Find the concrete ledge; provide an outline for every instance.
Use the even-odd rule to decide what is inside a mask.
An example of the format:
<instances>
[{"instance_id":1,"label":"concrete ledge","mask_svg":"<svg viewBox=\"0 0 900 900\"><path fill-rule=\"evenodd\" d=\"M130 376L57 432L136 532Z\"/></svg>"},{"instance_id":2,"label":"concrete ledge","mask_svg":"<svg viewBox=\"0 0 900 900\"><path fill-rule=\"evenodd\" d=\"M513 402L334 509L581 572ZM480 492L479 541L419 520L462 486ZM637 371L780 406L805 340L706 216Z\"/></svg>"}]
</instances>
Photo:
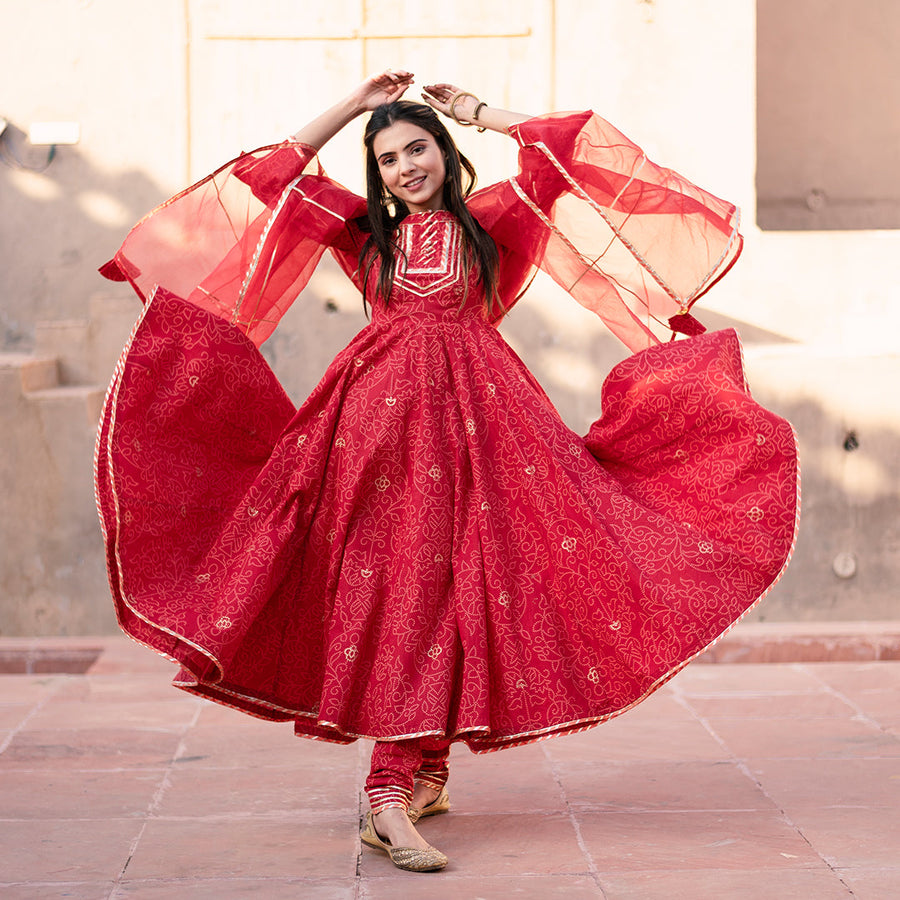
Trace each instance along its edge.
<instances>
[{"instance_id":1,"label":"concrete ledge","mask_svg":"<svg viewBox=\"0 0 900 900\"><path fill-rule=\"evenodd\" d=\"M899 661L900 657L900 621L866 622L747 623L737 626L717 644L697 659L696 663L727 664ZM120 634L89 637L0 638L0 674L101 674L155 672L172 675L175 671L173 663Z\"/></svg>"},{"instance_id":2,"label":"concrete ledge","mask_svg":"<svg viewBox=\"0 0 900 900\"><path fill-rule=\"evenodd\" d=\"M5 370L18 372L21 393L28 393L44 389L52 388L58 384L58 362L56 358L51 356L39 356L32 354L0 353L0 371Z\"/></svg>"},{"instance_id":3,"label":"concrete ledge","mask_svg":"<svg viewBox=\"0 0 900 900\"><path fill-rule=\"evenodd\" d=\"M94 647L50 648L40 647L18 649L14 648L0 648L0 675L7 674L85 674L103 653L102 648Z\"/></svg>"},{"instance_id":4,"label":"concrete ledge","mask_svg":"<svg viewBox=\"0 0 900 900\"><path fill-rule=\"evenodd\" d=\"M718 643L696 660L703 663L768 663L900 660L900 621L872 621L868 622L801 622L749 623L738 625Z\"/></svg>"},{"instance_id":5,"label":"concrete ledge","mask_svg":"<svg viewBox=\"0 0 900 900\"><path fill-rule=\"evenodd\" d=\"M135 674L151 672L174 675L177 668L172 662L123 635L101 635L80 637L0 637L0 674Z\"/></svg>"}]
</instances>

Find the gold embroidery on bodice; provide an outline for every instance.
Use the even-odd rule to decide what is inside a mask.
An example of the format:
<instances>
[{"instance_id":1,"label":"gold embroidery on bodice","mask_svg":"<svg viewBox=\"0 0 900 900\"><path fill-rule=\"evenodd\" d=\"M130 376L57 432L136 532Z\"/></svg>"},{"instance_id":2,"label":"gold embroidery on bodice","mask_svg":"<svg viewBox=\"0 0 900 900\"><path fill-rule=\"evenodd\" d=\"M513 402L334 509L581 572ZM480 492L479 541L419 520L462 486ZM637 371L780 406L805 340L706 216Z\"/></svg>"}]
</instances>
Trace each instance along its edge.
<instances>
[{"instance_id":1,"label":"gold embroidery on bodice","mask_svg":"<svg viewBox=\"0 0 900 900\"><path fill-rule=\"evenodd\" d=\"M399 288L418 297L425 297L446 289L460 279L461 227L458 221L452 214L441 210L433 213L413 214L402 223L398 231L399 245L394 281L395 289Z\"/></svg>"}]
</instances>

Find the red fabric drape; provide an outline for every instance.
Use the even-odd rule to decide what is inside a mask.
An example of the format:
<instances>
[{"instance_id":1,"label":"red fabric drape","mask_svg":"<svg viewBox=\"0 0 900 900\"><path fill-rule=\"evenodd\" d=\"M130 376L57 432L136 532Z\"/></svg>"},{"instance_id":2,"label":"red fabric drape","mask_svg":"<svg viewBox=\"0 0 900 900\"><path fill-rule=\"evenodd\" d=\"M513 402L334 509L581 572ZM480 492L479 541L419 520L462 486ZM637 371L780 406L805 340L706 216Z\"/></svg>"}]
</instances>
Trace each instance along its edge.
<instances>
[{"instance_id":1,"label":"red fabric drape","mask_svg":"<svg viewBox=\"0 0 900 900\"><path fill-rule=\"evenodd\" d=\"M529 266L541 266L580 303L597 314L630 349L639 350L669 336L665 324L674 316L671 329L688 333L700 331L692 320L677 321L738 257L741 247L736 206L716 198L672 171L651 163L640 149L599 116L588 112L538 116L510 128L520 147L518 172L515 177L472 194L468 206L502 249L510 277L501 278L504 307L512 307ZM101 270L109 278L129 280L145 300L157 285L228 320L260 345L308 281L324 249L331 248L347 272L353 272L362 237L354 220L365 213L365 201L324 175L311 147L287 143L242 155L153 211L131 231L116 256Z\"/></svg>"}]
</instances>

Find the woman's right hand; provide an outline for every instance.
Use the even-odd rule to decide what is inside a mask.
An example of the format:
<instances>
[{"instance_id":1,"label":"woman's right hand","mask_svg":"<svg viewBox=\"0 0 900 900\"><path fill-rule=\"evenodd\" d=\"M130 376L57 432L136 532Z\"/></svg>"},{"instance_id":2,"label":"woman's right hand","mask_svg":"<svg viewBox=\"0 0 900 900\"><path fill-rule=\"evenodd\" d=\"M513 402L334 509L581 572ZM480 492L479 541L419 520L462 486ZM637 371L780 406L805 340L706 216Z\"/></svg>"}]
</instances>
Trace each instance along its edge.
<instances>
[{"instance_id":1,"label":"woman's right hand","mask_svg":"<svg viewBox=\"0 0 900 900\"><path fill-rule=\"evenodd\" d=\"M371 111L380 105L393 102L399 100L413 82L413 74L405 70L395 70L388 69L383 72L370 76L354 91L355 99L364 110Z\"/></svg>"},{"instance_id":2,"label":"woman's right hand","mask_svg":"<svg viewBox=\"0 0 900 900\"><path fill-rule=\"evenodd\" d=\"M352 120L364 112L373 110L381 104L398 100L413 82L413 74L404 70L395 71L388 69L381 73L372 75L342 100L302 128L293 136L293 140L310 146L318 150L339 131Z\"/></svg>"}]
</instances>

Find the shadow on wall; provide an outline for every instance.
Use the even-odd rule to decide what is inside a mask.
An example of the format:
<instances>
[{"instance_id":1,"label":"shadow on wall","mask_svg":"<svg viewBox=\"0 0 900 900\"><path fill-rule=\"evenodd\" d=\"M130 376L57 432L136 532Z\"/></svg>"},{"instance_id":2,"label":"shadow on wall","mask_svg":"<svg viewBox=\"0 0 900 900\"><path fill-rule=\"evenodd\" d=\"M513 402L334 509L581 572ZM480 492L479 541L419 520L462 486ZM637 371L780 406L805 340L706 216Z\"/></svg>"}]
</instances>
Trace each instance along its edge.
<instances>
[{"instance_id":1,"label":"shadow on wall","mask_svg":"<svg viewBox=\"0 0 900 900\"><path fill-rule=\"evenodd\" d=\"M742 344L746 347L757 345L797 345L796 341L783 335L768 330L744 321L732 318L720 313L712 312L699 308L699 303L693 312L710 331L734 328L739 334Z\"/></svg>"},{"instance_id":2,"label":"shadow on wall","mask_svg":"<svg viewBox=\"0 0 900 900\"><path fill-rule=\"evenodd\" d=\"M603 381L612 367L629 355L629 351L603 326L595 315L584 310L570 298L560 292L549 298L536 290L533 295L526 295L505 320L501 329L509 342L523 357L551 398L567 424L577 432L584 433L600 413L600 398ZM745 346L794 344L787 337L735 319L698 308L695 313L709 331L733 328L737 330Z\"/></svg>"},{"instance_id":3,"label":"shadow on wall","mask_svg":"<svg viewBox=\"0 0 900 900\"><path fill-rule=\"evenodd\" d=\"M900 458L900 429L871 423L854 428L851 420L812 400L785 403L756 390L756 397L771 409L790 420L797 431L802 473L802 511L800 531L793 559L781 582L751 616L757 621L862 620L894 620L898 618L897 585L900 574L900 477L897 462Z\"/></svg>"},{"instance_id":4,"label":"shadow on wall","mask_svg":"<svg viewBox=\"0 0 900 900\"><path fill-rule=\"evenodd\" d=\"M62 146L48 163L48 148L31 147L21 129L10 124L0 136L0 348L6 354L0 372L0 427L4 435L0 449L0 481L4 496L0 530L0 635L97 634L116 629L107 587L103 549L93 501L92 461L97 411L115 360L141 307L128 286L106 283L96 270L115 250L132 224L165 196L165 190L139 171L111 173L100 170L75 146ZM39 383L22 373L41 368ZM31 349L48 360L28 360Z\"/></svg>"},{"instance_id":5,"label":"shadow on wall","mask_svg":"<svg viewBox=\"0 0 900 900\"><path fill-rule=\"evenodd\" d=\"M24 131L10 124L0 136L0 276L0 349L24 350L33 346L35 322L42 320L83 319L89 316L89 296L109 286L96 271L116 250L132 224L167 196L167 191L140 171L109 172L98 170L76 145L59 147L48 164L48 148L31 146Z\"/></svg>"},{"instance_id":6,"label":"shadow on wall","mask_svg":"<svg viewBox=\"0 0 900 900\"><path fill-rule=\"evenodd\" d=\"M783 578L749 618L757 621L870 620L897 619L896 585L900 579L900 417L896 416L897 402L875 386L900 383L900 358L821 357L788 337L701 307L695 313L710 330L736 328L744 346L749 384L758 402L792 422L798 436L803 483L802 517L795 553ZM505 334L525 360L573 430L583 434L599 412L600 388L607 372L628 353L610 333L592 326L589 315L569 329L555 328L556 306L542 300L537 303L521 302L504 325ZM560 377L559 359L565 360L568 381Z\"/></svg>"}]
</instances>

